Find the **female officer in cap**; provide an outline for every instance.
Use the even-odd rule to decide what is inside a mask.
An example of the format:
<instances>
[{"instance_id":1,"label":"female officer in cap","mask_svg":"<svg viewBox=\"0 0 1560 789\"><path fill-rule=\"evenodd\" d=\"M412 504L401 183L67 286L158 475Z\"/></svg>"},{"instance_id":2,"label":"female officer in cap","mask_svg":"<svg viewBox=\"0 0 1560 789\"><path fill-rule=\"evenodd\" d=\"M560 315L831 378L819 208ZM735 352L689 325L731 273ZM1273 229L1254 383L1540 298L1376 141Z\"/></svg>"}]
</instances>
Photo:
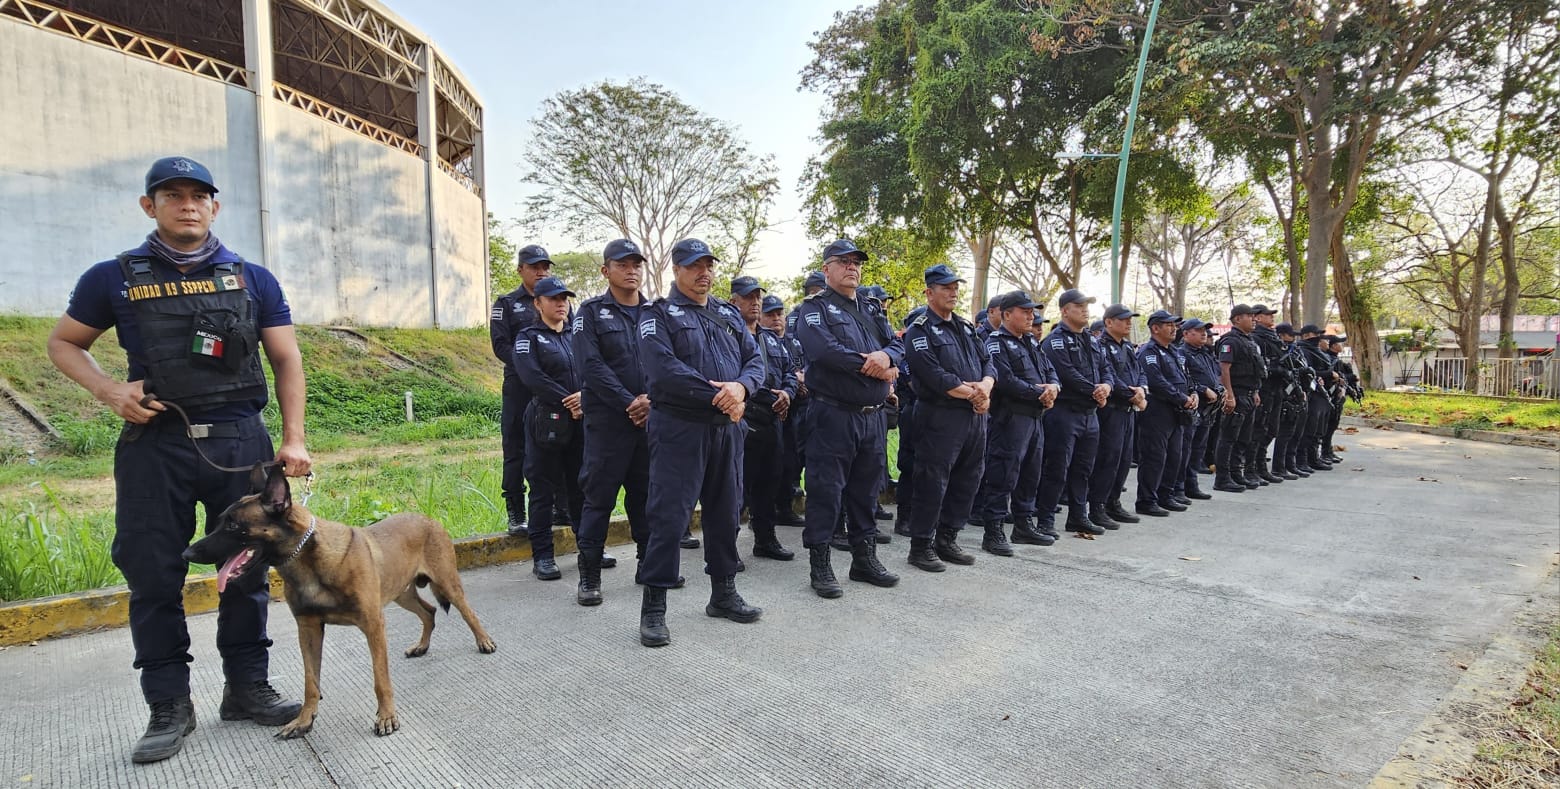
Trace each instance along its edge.
<instances>
[{"instance_id":1,"label":"female officer in cap","mask_svg":"<svg viewBox=\"0 0 1560 789\"><path fill-rule=\"evenodd\" d=\"M525 474L530 486L528 533L532 548L534 576L544 581L562 578L555 562L551 515L555 502L564 502L573 524L580 523L584 499L578 481L583 455L583 442L579 422L582 417L581 390L569 326L569 299L575 295L555 276L538 280L535 290L536 323L522 329L515 341L513 357L516 373L532 395L521 424L526 432Z\"/></svg>"}]
</instances>

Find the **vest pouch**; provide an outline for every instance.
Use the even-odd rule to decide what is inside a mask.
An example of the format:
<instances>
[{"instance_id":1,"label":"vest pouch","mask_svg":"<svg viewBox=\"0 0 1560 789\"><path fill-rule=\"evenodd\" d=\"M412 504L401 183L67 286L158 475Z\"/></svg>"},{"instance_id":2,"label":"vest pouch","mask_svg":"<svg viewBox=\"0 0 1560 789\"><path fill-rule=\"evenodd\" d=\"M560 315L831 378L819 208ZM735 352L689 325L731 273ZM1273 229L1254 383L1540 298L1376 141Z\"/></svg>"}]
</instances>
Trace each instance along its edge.
<instances>
[{"instance_id":1,"label":"vest pouch","mask_svg":"<svg viewBox=\"0 0 1560 789\"><path fill-rule=\"evenodd\" d=\"M247 337L243 331L238 313L230 310L217 309L199 312L193 316L190 336L189 355L192 364L235 374L241 370L251 351Z\"/></svg>"},{"instance_id":2,"label":"vest pouch","mask_svg":"<svg viewBox=\"0 0 1560 789\"><path fill-rule=\"evenodd\" d=\"M576 427L571 415L567 410L556 411L551 408L534 403L528 411L527 420L528 438L533 445L545 450L556 451L566 448L573 440Z\"/></svg>"}]
</instances>

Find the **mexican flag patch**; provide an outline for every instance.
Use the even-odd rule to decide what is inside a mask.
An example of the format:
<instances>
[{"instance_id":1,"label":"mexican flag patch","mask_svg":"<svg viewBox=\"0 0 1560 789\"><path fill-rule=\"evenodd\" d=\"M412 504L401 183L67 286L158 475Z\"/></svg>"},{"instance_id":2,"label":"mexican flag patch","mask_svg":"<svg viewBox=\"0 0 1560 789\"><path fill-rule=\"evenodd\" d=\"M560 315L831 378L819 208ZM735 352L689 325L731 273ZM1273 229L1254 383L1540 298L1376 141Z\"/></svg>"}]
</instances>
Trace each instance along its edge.
<instances>
[{"instance_id":1,"label":"mexican flag patch","mask_svg":"<svg viewBox=\"0 0 1560 789\"><path fill-rule=\"evenodd\" d=\"M207 332L197 331L194 335L191 352L196 355L201 355L219 359L223 357L223 340L218 336Z\"/></svg>"}]
</instances>

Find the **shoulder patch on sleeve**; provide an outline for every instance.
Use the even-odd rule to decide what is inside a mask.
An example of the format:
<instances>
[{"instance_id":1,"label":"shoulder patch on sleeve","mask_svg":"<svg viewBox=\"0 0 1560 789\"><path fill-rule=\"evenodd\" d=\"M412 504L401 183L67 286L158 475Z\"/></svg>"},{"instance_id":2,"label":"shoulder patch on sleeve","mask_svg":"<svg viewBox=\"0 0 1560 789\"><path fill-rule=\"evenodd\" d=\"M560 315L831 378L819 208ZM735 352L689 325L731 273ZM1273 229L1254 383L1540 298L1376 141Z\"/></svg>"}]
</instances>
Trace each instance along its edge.
<instances>
[{"instance_id":1,"label":"shoulder patch on sleeve","mask_svg":"<svg viewBox=\"0 0 1560 789\"><path fill-rule=\"evenodd\" d=\"M1053 337L1050 341L1051 347L1058 349L1064 349L1065 345L1064 340L1059 337Z\"/></svg>"},{"instance_id":2,"label":"shoulder patch on sleeve","mask_svg":"<svg viewBox=\"0 0 1560 789\"><path fill-rule=\"evenodd\" d=\"M926 351L929 349L929 342L926 336L918 336L912 339L912 346L915 350Z\"/></svg>"},{"instance_id":3,"label":"shoulder patch on sleeve","mask_svg":"<svg viewBox=\"0 0 1560 789\"><path fill-rule=\"evenodd\" d=\"M496 321L501 321L504 317L504 310L501 304L495 304L492 309L490 316L490 319Z\"/></svg>"},{"instance_id":4,"label":"shoulder patch on sleeve","mask_svg":"<svg viewBox=\"0 0 1560 789\"><path fill-rule=\"evenodd\" d=\"M1001 353L1001 344L997 341L993 340L988 342L986 345L986 349L989 354L995 355Z\"/></svg>"},{"instance_id":5,"label":"shoulder patch on sleeve","mask_svg":"<svg viewBox=\"0 0 1560 789\"><path fill-rule=\"evenodd\" d=\"M577 333L583 330L584 317L582 312L582 314L576 316L572 325L572 331Z\"/></svg>"},{"instance_id":6,"label":"shoulder patch on sleeve","mask_svg":"<svg viewBox=\"0 0 1560 789\"><path fill-rule=\"evenodd\" d=\"M1150 353L1145 356L1145 363L1150 364L1157 365L1159 360L1158 354Z\"/></svg>"},{"instance_id":7,"label":"shoulder patch on sleeve","mask_svg":"<svg viewBox=\"0 0 1560 789\"><path fill-rule=\"evenodd\" d=\"M526 338L521 338L516 341L515 348L515 352L521 354L529 354L531 350L531 341Z\"/></svg>"},{"instance_id":8,"label":"shoulder patch on sleeve","mask_svg":"<svg viewBox=\"0 0 1560 789\"><path fill-rule=\"evenodd\" d=\"M821 312L811 311L806 314L805 319L807 324L815 326L822 326L822 316Z\"/></svg>"},{"instance_id":9,"label":"shoulder patch on sleeve","mask_svg":"<svg viewBox=\"0 0 1560 789\"><path fill-rule=\"evenodd\" d=\"M640 338L645 338L656 335L657 329L655 320L652 318L641 321L638 328Z\"/></svg>"}]
</instances>

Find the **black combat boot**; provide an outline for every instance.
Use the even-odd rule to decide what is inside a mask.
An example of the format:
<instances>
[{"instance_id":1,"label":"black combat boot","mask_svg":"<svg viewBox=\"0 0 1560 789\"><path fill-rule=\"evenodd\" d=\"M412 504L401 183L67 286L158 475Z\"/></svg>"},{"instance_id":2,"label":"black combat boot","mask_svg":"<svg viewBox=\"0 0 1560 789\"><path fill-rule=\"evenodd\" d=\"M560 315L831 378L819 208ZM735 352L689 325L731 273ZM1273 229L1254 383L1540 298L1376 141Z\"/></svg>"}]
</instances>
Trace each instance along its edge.
<instances>
[{"instance_id":1,"label":"black combat boot","mask_svg":"<svg viewBox=\"0 0 1560 789\"><path fill-rule=\"evenodd\" d=\"M1015 515L1011 542L1017 544L1048 546L1055 543L1055 534L1048 535L1037 530L1030 515Z\"/></svg>"},{"instance_id":2,"label":"black combat boot","mask_svg":"<svg viewBox=\"0 0 1560 789\"><path fill-rule=\"evenodd\" d=\"M945 572L946 566L939 558L933 547L931 538L921 538L911 537L911 547L908 558L909 564L927 572Z\"/></svg>"},{"instance_id":3,"label":"black combat boot","mask_svg":"<svg viewBox=\"0 0 1560 789\"><path fill-rule=\"evenodd\" d=\"M1014 552L1000 521L983 523L984 532L982 543L982 550L997 556L1009 557L1013 556Z\"/></svg>"},{"instance_id":4,"label":"black combat boot","mask_svg":"<svg viewBox=\"0 0 1560 789\"><path fill-rule=\"evenodd\" d=\"M150 763L167 759L179 752L186 737L196 729L195 712L190 698L186 696L175 700L151 703L150 708L150 718L146 731L137 742L132 753L132 761L136 763Z\"/></svg>"},{"instance_id":5,"label":"black combat boot","mask_svg":"<svg viewBox=\"0 0 1560 789\"><path fill-rule=\"evenodd\" d=\"M798 516L789 504L782 504L776 507L776 513L774 519L774 523L779 526L798 527L804 526L805 522L802 518Z\"/></svg>"},{"instance_id":6,"label":"black combat boot","mask_svg":"<svg viewBox=\"0 0 1560 789\"><path fill-rule=\"evenodd\" d=\"M1102 535L1106 532L1102 527L1092 523L1087 515L1077 507L1069 507L1065 527L1065 531L1096 535Z\"/></svg>"},{"instance_id":7,"label":"black combat boot","mask_svg":"<svg viewBox=\"0 0 1560 789\"><path fill-rule=\"evenodd\" d=\"M666 623L666 599L667 589L647 586L643 590L640 629L640 639L643 646L650 647L657 647L669 644L671 640L669 630Z\"/></svg>"},{"instance_id":8,"label":"black combat boot","mask_svg":"<svg viewBox=\"0 0 1560 789\"><path fill-rule=\"evenodd\" d=\"M873 515L875 520L890 521L894 518L893 514L884 509L881 504L876 504Z\"/></svg>"},{"instance_id":9,"label":"black combat boot","mask_svg":"<svg viewBox=\"0 0 1560 789\"><path fill-rule=\"evenodd\" d=\"M706 614L711 617L724 618L737 623L751 623L757 621L762 613L762 609L747 604L737 591L734 576L725 576L717 578L712 577L712 588L710 600L706 607Z\"/></svg>"},{"instance_id":10,"label":"black combat boot","mask_svg":"<svg viewBox=\"0 0 1560 789\"><path fill-rule=\"evenodd\" d=\"M908 523L909 517L908 507L902 505L897 510L893 528L893 533L900 536L907 537L911 536Z\"/></svg>"},{"instance_id":11,"label":"black combat boot","mask_svg":"<svg viewBox=\"0 0 1560 789\"><path fill-rule=\"evenodd\" d=\"M934 550L940 559L948 563L963 565L974 565L975 557L962 549L957 543L958 530L950 528L938 528L933 543Z\"/></svg>"},{"instance_id":12,"label":"black combat boot","mask_svg":"<svg viewBox=\"0 0 1560 789\"><path fill-rule=\"evenodd\" d=\"M1265 451L1257 454L1257 460L1255 465L1257 476L1271 484L1279 484L1284 481L1283 477L1276 474L1270 469L1270 462Z\"/></svg>"},{"instance_id":13,"label":"black combat boot","mask_svg":"<svg viewBox=\"0 0 1560 789\"><path fill-rule=\"evenodd\" d=\"M830 547L825 545L809 547L810 571L810 581L812 589L821 597L828 599L842 597L843 591L832 570Z\"/></svg>"},{"instance_id":14,"label":"black combat boot","mask_svg":"<svg viewBox=\"0 0 1560 789\"><path fill-rule=\"evenodd\" d=\"M1217 443L1215 466L1216 471L1214 489L1218 491L1236 493L1244 493L1247 489L1243 481L1238 481L1233 473L1234 455L1234 447L1233 442L1222 440Z\"/></svg>"},{"instance_id":15,"label":"black combat boot","mask_svg":"<svg viewBox=\"0 0 1560 789\"><path fill-rule=\"evenodd\" d=\"M550 556L534 558L532 573L537 579L548 581L561 579L562 574L556 564L554 557Z\"/></svg>"},{"instance_id":16,"label":"black combat boot","mask_svg":"<svg viewBox=\"0 0 1560 789\"><path fill-rule=\"evenodd\" d=\"M602 548L591 549L581 548L578 562L579 578L576 596L577 604L584 606L597 606L603 602L600 578Z\"/></svg>"},{"instance_id":17,"label":"black combat boot","mask_svg":"<svg viewBox=\"0 0 1560 789\"><path fill-rule=\"evenodd\" d=\"M509 511L507 519L507 525L506 532L509 537L526 537L528 534L528 525L524 514L519 512Z\"/></svg>"},{"instance_id":18,"label":"black combat boot","mask_svg":"<svg viewBox=\"0 0 1560 789\"><path fill-rule=\"evenodd\" d=\"M752 524L751 528L754 534L754 556L768 558L781 561L790 561L794 559L794 553L785 548L777 539L774 525Z\"/></svg>"},{"instance_id":19,"label":"black combat boot","mask_svg":"<svg viewBox=\"0 0 1560 789\"><path fill-rule=\"evenodd\" d=\"M1091 504L1088 509L1089 510L1088 519L1091 524L1103 530L1116 530L1120 529L1120 523L1108 514L1107 505ZM1138 520L1134 516L1134 521Z\"/></svg>"},{"instance_id":20,"label":"black combat boot","mask_svg":"<svg viewBox=\"0 0 1560 789\"><path fill-rule=\"evenodd\" d=\"M681 548L690 550L699 548L701 544L700 540L692 535L691 530L691 524L685 527L684 534L679 542Z\"/></svg>"},{"instance_id":21,"label":"black combat boot","mask_svg":"<svg viewBox=\"0 0 1560 789\"><path fill-rule=\"evenodd\" d=\"M1111 519L1115 521L1119 524L1125 523L1127 524L1140 522L1140 519L1124 508L1119 499L1113 499L1107 502L1104 512Z\"/></svg>"},{"instance_id":22,"label":"black combat boot","mask_svg":"<svg viewBox=\"0 0 1560 789\"><path fill-rule=\"evenodd\" d=\"M853 560L848 575L850 580L864 582L881 587L893 587L899 582L899 576L891 573L882 565L876 554L876 542L865 541L852 548Z\"/></svg>"},{"instance_id":23,"label":"black combat boot","mask_svg":"<svg viewBox=\"0 0 1560 789\"><path fill-rule=\"evenodd\" d=\"M1288 470L1286 466L1286 462L1280 454L1276 453L1271 462L1271 474L1287 481L1294 481L1300 478L1298 475Z\"/></svg>"},{"instance_id":24,"label":"black combat boot","mask_svg":"<svg viewBox=\"0 0 1560 789\"><path fill-rule=\"evenodd\" d=\"M250 720L265 726L279 726L290 722L296 718L303 705L299 702L290 702L283 699L266 679L243 683L229 683L224 686L223 697L219 710L219 717L225 721Z\"/></svg>"},{"instance_id":25,"label":"black combat boot","mask_svg":"<svg viewBox=\"0 0 1560 789\"><path fill-rule=\"evenodd\" d=\"M841 516L837 524L829 544L833 549L842 551L849 552L851 548L848 536L844 511L842 510Z\"/></svg>"}]
</instances>

